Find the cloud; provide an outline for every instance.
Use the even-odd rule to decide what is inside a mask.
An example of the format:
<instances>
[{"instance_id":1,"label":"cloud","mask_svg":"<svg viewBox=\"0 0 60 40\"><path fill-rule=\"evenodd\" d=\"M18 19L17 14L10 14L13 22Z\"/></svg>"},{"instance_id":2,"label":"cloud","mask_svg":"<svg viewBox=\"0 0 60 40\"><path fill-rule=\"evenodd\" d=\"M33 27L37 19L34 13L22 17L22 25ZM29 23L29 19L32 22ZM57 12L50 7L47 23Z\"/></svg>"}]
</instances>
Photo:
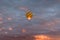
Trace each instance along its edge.
<instances>
[{"instance_id":1,"label":"cloud","mask_svg":"<svg viewBox=\"0 0 60 40\"><path fill-rule=\"evenodd\" d=\"M50 31L54 31L55 30L59 31L60 30L60 27L59 27L60 25L57 25L60 24L60 23L57 23L55 24L56 21L57 21L56 18L60 18L60 14L59 15L60 11L59 12L60 8L59 7L60 7L60 3L59 3L60 1L58 2L58 0L6 0L4 1L4 0L0 0L0 11L1 13L0 14L3 14L1 15L5 19L2 21L7 24L4 24L4 25L3 24L1 26L3 25L3 27L9 27L11 24L14 24L14 29L15 27L19 27L18 25L21 25L20 28L17 28L17 30L19 30L18 33L21 33L19 32L20 31L19 29L21 29L21 28L25 28L26 30L28 30L28 33L29 31L33 33L34 32L34 33L41 33L41 32L44 32L44 33L49 31L50 32ZM26 11L23 11L27 9L31 10L34 16L33 17L30 23L28 20L27 21L25 15ZM9 21L6 18L9 17L13 18L13 20ZM15 29L13 33L16 33L17 32ZM51 27L50 29L49 27ZM59 20L59 19L58 19ZM54 20L54 21L53 20ZM56 20L56 21L55 21ZM55 21L55 22L54 21ZM16 32L15 31L16 31ZM37 32L38 31L38 32Z\"/></svg>"}]
</instances>

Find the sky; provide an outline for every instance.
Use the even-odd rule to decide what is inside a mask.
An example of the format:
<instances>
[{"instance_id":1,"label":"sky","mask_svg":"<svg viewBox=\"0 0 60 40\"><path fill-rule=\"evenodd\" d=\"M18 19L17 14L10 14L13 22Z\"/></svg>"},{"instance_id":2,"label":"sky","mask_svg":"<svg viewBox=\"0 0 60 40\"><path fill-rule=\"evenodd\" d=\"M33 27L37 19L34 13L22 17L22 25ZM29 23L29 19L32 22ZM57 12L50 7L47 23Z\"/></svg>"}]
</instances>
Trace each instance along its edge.
<instances>
[{"instance_id":1,"label":"sky","mask_svg":"<svg viewBox=\"0 0 60 40\"><path fill-rule=\"evenodd\" d=\"M60 34L60 0L0 0L0 36L1 34L8 35L9 34L10 35L14 34L12 35L20 34L18 35L23 34L27 34L34 33L32 34L37 33L46 33L50 34L48 33L55 34L53 33ZM29 21L27 20L25 15L27 11L27 10L31 10L33 14L33 17L31 21Z\"/></svg>"}]
</instances>

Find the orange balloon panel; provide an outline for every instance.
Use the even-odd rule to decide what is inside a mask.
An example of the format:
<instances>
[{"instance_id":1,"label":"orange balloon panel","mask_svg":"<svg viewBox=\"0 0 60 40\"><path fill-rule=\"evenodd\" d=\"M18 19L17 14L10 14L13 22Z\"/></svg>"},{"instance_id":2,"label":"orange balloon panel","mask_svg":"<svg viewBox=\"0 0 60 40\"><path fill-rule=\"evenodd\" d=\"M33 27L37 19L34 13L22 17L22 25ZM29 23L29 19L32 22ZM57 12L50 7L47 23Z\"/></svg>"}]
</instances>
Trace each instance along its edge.
<instances>
[{"instance_id":1,"label":"orange balloon panel","mask_svg":"<svg viewBox=\"0 0 60 40\"><path fill-rule=\"evenodd\" d=\"M32 12L30 11L29 10L26 14L26 18L29 20L31 20L33 16Z\"/></svg>"}]
</instances>

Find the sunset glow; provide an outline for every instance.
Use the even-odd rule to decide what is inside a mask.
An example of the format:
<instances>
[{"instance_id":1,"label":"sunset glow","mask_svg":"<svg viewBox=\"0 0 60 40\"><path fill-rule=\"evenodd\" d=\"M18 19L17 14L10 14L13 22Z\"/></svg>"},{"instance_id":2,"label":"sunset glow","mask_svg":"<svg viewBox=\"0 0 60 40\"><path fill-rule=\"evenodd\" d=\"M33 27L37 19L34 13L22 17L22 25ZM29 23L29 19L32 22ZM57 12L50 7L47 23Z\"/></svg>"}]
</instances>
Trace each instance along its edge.
<instances>
[{"instance_id":1,"label":"sunset glow","mask_svg":"<svg viewBox=\"0 0 60 40\"><path fill-rule=\"evenodd\" d=\"M35 35L34 38L35 36L35 40L50 40L50 37L49 37L45 35Z\"/></svg>"}]
</instances>

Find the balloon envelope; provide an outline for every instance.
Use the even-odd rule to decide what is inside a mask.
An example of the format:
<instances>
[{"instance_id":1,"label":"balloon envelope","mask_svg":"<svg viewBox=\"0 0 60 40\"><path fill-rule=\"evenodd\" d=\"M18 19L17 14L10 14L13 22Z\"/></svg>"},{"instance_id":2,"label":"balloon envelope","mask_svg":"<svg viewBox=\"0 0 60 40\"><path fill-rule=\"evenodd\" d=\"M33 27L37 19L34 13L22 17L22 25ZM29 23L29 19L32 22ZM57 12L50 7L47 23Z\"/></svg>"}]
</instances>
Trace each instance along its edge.
<instances>
[{"instance_id":1,"label":"balloon envelope","mask_svg":"<svg viewBox=\"0 0 60 40\"><path fill-rule=\"evenodd\" d=\"M31 20L33 16L32 12L30 11L29 10L26 14L26 18L29 20Z\"/></svg>"}]
</instances>

